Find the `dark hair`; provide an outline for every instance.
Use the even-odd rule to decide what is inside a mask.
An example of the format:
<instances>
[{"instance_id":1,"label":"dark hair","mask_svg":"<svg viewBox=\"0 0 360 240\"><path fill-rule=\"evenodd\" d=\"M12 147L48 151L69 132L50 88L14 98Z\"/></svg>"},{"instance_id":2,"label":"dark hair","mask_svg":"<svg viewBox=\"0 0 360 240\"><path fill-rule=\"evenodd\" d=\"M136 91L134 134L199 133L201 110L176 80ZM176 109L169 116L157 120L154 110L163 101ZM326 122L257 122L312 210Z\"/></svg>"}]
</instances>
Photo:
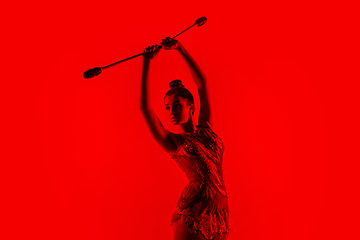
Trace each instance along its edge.
<instances>
[{"instance_id":1,"label":"dark hair","mask_svg":"<svg viewBox=\"0 0 360 240\"><path fill-rule=\"evenodd\" d=\"M166 97L171 95L174 94L177 96L179 96L187 100L188 102L193 104L194 108L195 108L194 100L193 96L189 90L184 87L186 86L183 85L181 80L178 79L174 80L169 83L169 87L172 88L165 94L164 101Z\"/></svg>"}]
</instances>

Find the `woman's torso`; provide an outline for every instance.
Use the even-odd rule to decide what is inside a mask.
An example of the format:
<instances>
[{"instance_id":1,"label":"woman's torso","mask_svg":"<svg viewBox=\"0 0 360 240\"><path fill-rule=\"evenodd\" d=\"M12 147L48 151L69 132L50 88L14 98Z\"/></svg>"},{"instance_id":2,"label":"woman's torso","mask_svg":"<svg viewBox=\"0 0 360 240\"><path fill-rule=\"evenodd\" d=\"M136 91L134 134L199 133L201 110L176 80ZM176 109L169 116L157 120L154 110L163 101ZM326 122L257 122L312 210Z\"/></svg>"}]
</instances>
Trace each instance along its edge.
<instances>
[{"instance_id":1,"label":"woman's torso","mask_svg":"<svg viewBox=\"0 0 360 240\"><path fill-rule=\"evenodd\" d=\"M191 231L197 231L202 233L207 239L211 239L216 236L223 236L224 232L229 232L229 214L227 193L223 178L222 164L224 148L222 140L208 127L199 126L194 133L186 134L180 134L176 136L179 146L177 151L170 155L176 162L180 168L186 175L189 181L182 191L178 201L176 210L172 217L172 223L183 217Z\"/></svg>"}]
</instances>

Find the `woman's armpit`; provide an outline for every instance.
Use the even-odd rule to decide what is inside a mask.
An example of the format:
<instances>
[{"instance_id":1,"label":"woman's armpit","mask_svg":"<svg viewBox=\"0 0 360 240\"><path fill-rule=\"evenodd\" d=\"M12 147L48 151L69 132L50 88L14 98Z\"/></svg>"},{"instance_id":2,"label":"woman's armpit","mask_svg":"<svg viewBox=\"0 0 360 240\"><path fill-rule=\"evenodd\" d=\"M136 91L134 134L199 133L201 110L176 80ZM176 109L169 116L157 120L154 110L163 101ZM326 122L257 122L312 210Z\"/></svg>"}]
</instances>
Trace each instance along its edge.
<instances>
[{"instance_id":1,"label":"woman's armpit","mask_svg":"<svg viewBox=\"0 0 360 240\"><path fill-rule=\"evenodd\" d=\"M167 151L168 153L171 157L172 159L178 153L181 147L181 140L179 134L171 133L170 131L169 136L169 151Z\"/></svg>"}]
</instances>

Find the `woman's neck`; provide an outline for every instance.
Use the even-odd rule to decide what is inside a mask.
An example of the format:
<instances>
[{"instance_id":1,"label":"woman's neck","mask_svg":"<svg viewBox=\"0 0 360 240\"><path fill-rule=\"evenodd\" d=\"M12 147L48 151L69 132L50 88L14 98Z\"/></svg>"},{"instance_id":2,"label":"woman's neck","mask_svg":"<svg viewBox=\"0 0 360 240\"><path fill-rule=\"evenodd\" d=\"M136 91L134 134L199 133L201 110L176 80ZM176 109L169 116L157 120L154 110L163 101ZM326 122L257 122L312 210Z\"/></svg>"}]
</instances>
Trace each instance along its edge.
<instances>
[{"instance_id":1,"label":"woman's neck","mask_svg":"<svg viewBox=\"0 0 360 240\"><path fill-rule=\"evenodd\" d=\"M186 133L194 133L196 131L196 127L192 120L192 117L190 117L187 123L180 125L181 131L181 132Z\"/></svg>"}]
</instances>

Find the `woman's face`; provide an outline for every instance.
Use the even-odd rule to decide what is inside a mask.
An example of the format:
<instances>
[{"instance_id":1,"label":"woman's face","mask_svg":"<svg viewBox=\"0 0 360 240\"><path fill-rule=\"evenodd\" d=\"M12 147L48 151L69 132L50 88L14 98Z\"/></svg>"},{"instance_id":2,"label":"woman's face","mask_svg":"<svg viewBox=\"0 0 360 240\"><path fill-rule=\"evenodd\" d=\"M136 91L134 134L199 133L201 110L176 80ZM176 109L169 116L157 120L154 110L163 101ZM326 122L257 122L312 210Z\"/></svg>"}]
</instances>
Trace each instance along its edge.
<instances>
[{"instance_id":1,"label":"woman's face","mask_svg":"<svg viewBox=\"0 0 360 240\"><path fill-rule=\"evenodd\" d=\"M189 112L193 109L189 106L187 101L181 97L177 96L174 94L171 95L166 97L165 100L165 108L168 115L172 124L177 125L188 122L189 118Z\"/></svg>"}]
</instances>

